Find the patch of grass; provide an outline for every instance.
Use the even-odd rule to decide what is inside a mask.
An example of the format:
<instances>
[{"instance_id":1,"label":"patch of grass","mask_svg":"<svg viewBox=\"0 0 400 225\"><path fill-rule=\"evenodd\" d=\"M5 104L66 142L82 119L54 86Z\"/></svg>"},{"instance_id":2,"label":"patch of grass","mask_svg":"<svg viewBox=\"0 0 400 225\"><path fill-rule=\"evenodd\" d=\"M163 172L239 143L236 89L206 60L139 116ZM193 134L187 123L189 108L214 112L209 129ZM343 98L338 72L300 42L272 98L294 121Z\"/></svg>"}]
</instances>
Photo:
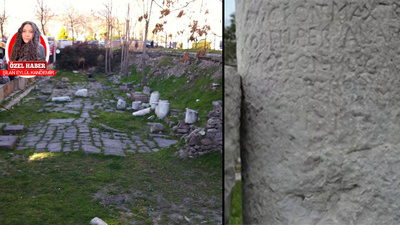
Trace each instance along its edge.
<instances>
[{"instance_id":1,"label":"patch of grass","mask_svg":"<svg viewBox=\"0 0 400 225\"><path fill-rule=\"evenodd\" d=\"M232 205L231 217L229 223L229 224L234 225L239 225L243 224L242 215L242 183L241 181L237 181L233 190Z\"/></svg>"},{"instance_id":2,"label":"patch of grass","mask_svg":"<svg viewBox=\"0 0 400 225\"><path fill-rule=\"evenodd\" d=\"M222 79L212 79L211 76L214 71L201 71L201 74L194 78L194 80L190 80L185 76L178 77L172 76L167 79L161 79L153 77L149 79L148 84L152 89L160 92L161 99L170 101L171 108L184 110L188 108L195 110L199 112L199 116L202 120L201 123L206 122L205 118L213 108L212 103L214 101L222 100ZM221 85L215 91L211 91L212 83L217 83ZM193 70L200 70L196 65Z\"/></svg>"},{"instance_id":3,"label":"patch of grass","mask_svg":"<svg viewBox=\"0 0 400 225\"><path fill-rule=\"evenodd\" d=\"M70 71L61 70L57 70L56 72L56 76L54 78L59 81L61 81L63 77L64 78L68 78L68 82L70 83L77 82L88 82L88 78L85 74L79 73L76 74Z\"/></svg>"},{"instance_id":4,"label":"patch of grass","mask_svg":"<svg viewBox=\"0 0 400 225\"><path fill-rule=\"evenodd\" d=\"M222 217L222 192L221 171L205 170L203 166L196 164L194 160L188 160L172 157L167 160L160 154L136 154L130 157L114 157L101 154L86 155L81 152L59 153L35 153L31 151L18 151L11 155L6 152L0 152L0 224L87 224L93 217L99 217L109 224L127 224L121 218L121 212L132 213L129 218L139 224L145 224L160 218L159 224L176 223L180 224L186 221L173 220L161 215L168 215L172 212L185 215L186 208L194 212L199 208L216 210ZM101 199L95 199L94 195L105 187L115 187L107 189L104 197L128 194L133 198L132 202L111 203L101 204ZM185 212L178 209L170 209L169 205L181 205L187 198L192 199L191 203L185 205ZM216 199L212 206L203 201L211 198ZM192 219L194 224L200 224L201 220ZM159 197L167 201L159 205ZM124 207L130 211L124 211ZM213 160L205 158L202 160Z\"/></svg>"},{"instance_id":5,"label":"patch of grass","mask_svg":"<svg viewBox=\"0 0 400 225\"><path fill-rule=\"evenodd\" d=\"M172 66L174 65L173 60L171 56L165 55L167 56L163 56L160 61L159 60L158 66L166 67L168 66Z\"/></svg>"},{"instance_id":6,"label":"patch of grass","mask_svg":"<svg viewBox=\"0 0 400 225\"><path fill-rule=\"evenodd\" d=\"M41 113L37 113L38 109L43 109L46 102L37 99L33 99L23 104L15 104L10 110L12 111L0 111L0 123L8 123L18 125L25 125L27 128L38 123L43 120L56 119L74 118L78 118L79 115L57 112L49 112L45 111ZM28 95L29 97L32 93Z\"/></svg>"},{"instance_id":7,"label":"patch of grass","mask_svg":"<svg viewBox=\"0 0 400 225\"><path fill-rule=\"evenodd\" d=\"M93 118L90 126L101 127L97 124L101 123L111 127L117 129L121 132L129 133L134 132L140 134L148 133L147 116L136 117L132 116L132 112L127 111L123 113L106 112L102 111L98 111L97 115L100 117L96 118Z\"/></svg>"},{"instance_id":8,"label":"patch of grass","mask_svg":"<svg viewBox=\"0 0 400 225\"><path fill-rule=\"evenodd\" d=\"M142 74L141 70L139 73L136 69L137 68L133 66L132 68L131 66L131 75L124 77L123 76L120 80L121 83L128 83L133 82L136 84L142 83ZM151 66L147 66L145 69L145 73L147 77L151 69ZM143 87L140 88L135 90L136 91L142 91L143 89Z\"/></svg>"}]
</instances>

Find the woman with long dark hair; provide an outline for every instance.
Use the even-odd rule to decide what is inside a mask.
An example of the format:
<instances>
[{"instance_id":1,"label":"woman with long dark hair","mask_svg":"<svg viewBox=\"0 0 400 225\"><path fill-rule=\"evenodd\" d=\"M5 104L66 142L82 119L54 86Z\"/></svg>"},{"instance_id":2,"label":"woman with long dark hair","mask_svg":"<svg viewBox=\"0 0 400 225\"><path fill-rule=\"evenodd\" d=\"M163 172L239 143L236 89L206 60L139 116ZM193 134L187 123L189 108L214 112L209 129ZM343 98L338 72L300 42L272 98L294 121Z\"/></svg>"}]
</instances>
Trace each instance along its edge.
<instances>
[{"instance_id":1,"label":"woman with long dark hair","mask_svg":"<svg viewBox=\"0 0 400 225\"><path fill-rule=\"evenodd\" d=\"M40 43L40 36L41 34L36 24L30 21L27 21L22 24L17 33L15 42L12 48L10 59L12 61L45 61L45 51L44 47Z\"/></svg>"}]
</instances>

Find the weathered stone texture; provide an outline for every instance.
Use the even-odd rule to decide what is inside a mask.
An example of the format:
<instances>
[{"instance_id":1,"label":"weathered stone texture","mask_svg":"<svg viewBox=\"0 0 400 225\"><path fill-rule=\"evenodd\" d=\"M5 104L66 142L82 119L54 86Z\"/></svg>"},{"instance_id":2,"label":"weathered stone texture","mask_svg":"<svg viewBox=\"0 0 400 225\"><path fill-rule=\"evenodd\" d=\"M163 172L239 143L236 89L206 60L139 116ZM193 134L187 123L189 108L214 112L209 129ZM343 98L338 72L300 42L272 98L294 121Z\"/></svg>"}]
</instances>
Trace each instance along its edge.
<instances>
[{"instance_id":1,"label":"weathered stone texture","mask_svg":"<svg viewBox=\"0 0 400 225\"><path fill-rule=\"evenodd\" d=\"M229 219L230 215L231 201L231 196L233 188L235 184L235 162L238 158L240 145L239 138L240 118L241 90L241 84L240 77L234 68L225 66L225 72L224 79L225 83L224 88L224 139L225 145L224 152L225 150L224 159L225 187L224 193L225 199L225 210L224 208L225 222L227 223Z\"/></svg>"},{"instance_id":2,"label":"weathered stone texture","mask_svg":"<svg viewBox=\"0 0 400 225\"><path fill-rule=\"evenodd\" d=\"M276 0L252 1L236 0L238 71L242 78L243 93L241 130L244 202L244 224L394 224L400 224L400 172L399 168L400 114L400 15L398 9L398 1L390 0L383 1L329 0L289 1Z\"/></svg>"}]
</instances>

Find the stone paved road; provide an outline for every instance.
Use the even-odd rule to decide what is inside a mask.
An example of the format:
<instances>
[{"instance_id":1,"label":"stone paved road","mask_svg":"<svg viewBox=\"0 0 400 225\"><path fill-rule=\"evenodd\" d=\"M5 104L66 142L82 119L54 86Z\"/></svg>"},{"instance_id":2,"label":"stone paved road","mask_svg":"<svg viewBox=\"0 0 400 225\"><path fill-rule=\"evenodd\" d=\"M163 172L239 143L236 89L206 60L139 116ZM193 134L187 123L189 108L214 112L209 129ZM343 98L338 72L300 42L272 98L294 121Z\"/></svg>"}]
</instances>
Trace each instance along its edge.
<instances>
[{"instance_id":1,"label":"stone paved road","mask_svg":"<svg viewBox=\"0 0 400 225\"><path fill-rule=\"evenodd\" d=\"M80 114L80 118L76 119L52 119L46 122L42 122L30 128L28 132L21 140L18 144L17 150L32 148L37 152L59 152L82 151L86 153L103 153L106 155L113 155L126 156L126 153L139 153L156 152L160 150L157 146L164 147L166 142L172 144L178 142L175 140L149 140L130 134L115 132L100 132L98 128L90 128L89 124L95 114L95 108L102 110L116 111L114 104L101 98L101 84L91 82L89 83L81 83L72 85L67 89L54 89L52 94L49 99L53 96L57 96L70 95L79 89L86 88L89 90L89 96L93 96L96 98L79 98L73 97L73 101L64 103L56 102L47 102L43 110L49 111ZM42 89L47 89L50 87L46 86Z\"/></svg>"}]
</instances>

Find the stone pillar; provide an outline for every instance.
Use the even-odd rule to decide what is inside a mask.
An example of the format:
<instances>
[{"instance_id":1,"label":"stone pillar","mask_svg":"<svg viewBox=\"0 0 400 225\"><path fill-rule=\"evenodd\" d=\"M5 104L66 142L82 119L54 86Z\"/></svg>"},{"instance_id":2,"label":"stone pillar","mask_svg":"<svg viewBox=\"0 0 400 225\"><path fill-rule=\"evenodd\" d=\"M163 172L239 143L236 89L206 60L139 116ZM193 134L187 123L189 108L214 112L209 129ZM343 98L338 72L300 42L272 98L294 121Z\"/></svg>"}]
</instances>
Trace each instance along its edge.
<instances>
[{"instance_id":1,"label":"stone pillar","mask_svg":"<svg viewBox=\"0 0 400 225\"><path fill-rule=\"evenodd\" d=\"M350 0L236 0L238 71L242 78L243 95L241 132L242 148L244 224L316 224L320 225L335 224L400 224L400 42L400 6L397 0L368 1Z\"/></svg>"},{"instance_id":2,"label":"stone pillar","mask_svg":"<svg viewBox=\"0 0 400 225\"><path fill-rule=\"evenodd\" d=\"M224 177L224 196L225 200L224 209L224 218L225 224L228 224L231 212L231 208L232 192L235 185L235 163L239 156L240 145L239 138L240 121L241 99L241 86L240 77L237 73L235 68L225 66L224 79L224 137L224 172L225 176Z\"/></svg>"}]
</instances>

